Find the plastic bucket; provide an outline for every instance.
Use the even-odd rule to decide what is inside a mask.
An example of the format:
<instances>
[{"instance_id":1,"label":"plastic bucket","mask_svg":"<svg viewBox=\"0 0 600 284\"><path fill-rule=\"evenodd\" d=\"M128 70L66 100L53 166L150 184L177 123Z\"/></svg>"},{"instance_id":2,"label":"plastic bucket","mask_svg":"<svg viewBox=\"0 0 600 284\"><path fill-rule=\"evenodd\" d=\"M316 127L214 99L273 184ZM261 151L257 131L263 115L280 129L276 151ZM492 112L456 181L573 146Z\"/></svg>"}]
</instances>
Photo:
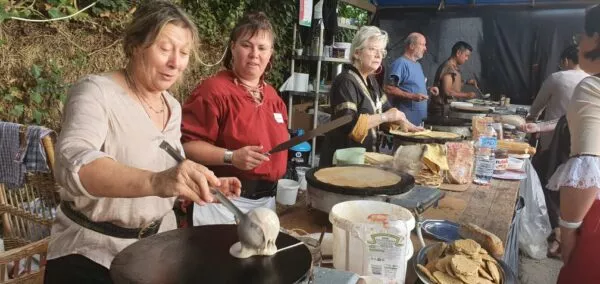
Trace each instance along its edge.
<instances>
[{"instance_id":1,"label":"plastic bucket","mask_svg":"<svg viewBox=\"0 0 600 284\"><path fill-rule=\"evenodd\" d=\"M410 211L397 205L378 201L356 200L339 203L333 207L329 215L329 219L333 225L333 261L335 269L350 271L362 275L369 275L377 277L387 282L394 281L398 283L404 283L408 261L412 255L414 251L410 237L410 232L415 226L415 220ZM377 216L386 216L387 224L368 220L373 213Z\"/></svg>"},{"instance_id":2,"label":"plastic bucket","mask_svg":"<svg viewBox=\"0 0 600 284\"><path fill-rule=\"evenodd\" d=\"M298 191L300 184L296 181L288 179L280 179L278 181L277 188L276 201L283 205L293 205L295 204Z\"/></svg>"}]
</instances>

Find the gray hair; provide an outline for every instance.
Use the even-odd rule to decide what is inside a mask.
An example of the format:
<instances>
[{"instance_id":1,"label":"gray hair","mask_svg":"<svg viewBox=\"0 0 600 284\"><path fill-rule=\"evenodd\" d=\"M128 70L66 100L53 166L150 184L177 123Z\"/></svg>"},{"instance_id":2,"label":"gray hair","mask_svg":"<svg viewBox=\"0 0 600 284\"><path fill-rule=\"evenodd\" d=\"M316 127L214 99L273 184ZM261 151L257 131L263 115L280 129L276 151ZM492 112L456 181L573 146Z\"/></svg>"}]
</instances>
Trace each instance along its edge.
<instances>
[{"instance_id":1,"label":"gray hair","mask_svg":"<svg viewBox=\"0 0 600 284\"><path fill-rule=\"evenodd\" d=\"M123 40L123 48L126 58L131 60L135 49L139 47L146 48L152 45L164 27L168 24L172 24L187 29L191 32L192 39L192 43L190 47L191 59L198 59L198 53L199 37L197 27L184 10L167 0L152 0L140 5L134 14L133 19L126 30Z\"/></svg>"},{"instance_id":2,"label":"gray hair","mask_svg":"<svg viewBox=\"0 0 600 284\"><path fill-rule=\"evenodd\" d=\"M404 41L404 44L405 48L408 47L413 44L417 44L418 42L418 40L422 35L418 33L414 32L409 34Z\"/></svg>"},{"instance_id":3,"label":"gray hair","mask_svg":"<svg viewBox=\"0 0 600 284\"><path fill-rule=\"evenodd\" d=\"M377 27L373 26L362 26L359 30L355 35L353 39L350 51L351 59L350 57L351 63L355 63L355 59L354 57L355 51L360 50L364 48L367 41L371 39L374 39L383 41L386 47L388 43L388 35L386 31L382 30Z\"/></svg>"}]
</instances>

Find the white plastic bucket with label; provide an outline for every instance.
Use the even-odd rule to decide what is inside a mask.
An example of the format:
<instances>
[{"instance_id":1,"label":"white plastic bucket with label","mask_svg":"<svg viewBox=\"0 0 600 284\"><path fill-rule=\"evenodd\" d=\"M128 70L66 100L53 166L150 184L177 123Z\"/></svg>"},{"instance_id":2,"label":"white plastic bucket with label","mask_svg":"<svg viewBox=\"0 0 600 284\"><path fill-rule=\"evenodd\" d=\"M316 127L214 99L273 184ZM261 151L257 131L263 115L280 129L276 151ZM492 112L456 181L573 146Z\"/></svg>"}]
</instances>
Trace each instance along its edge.
<instances>
[{"instance_id":1,"label":"white plastic bucket with label","mask_svg":"<svg viewBox=\"0 0 600 284\"><path fill-rule=\"evenodd\" d=\"M410 211L400 206L384 202L365 200L357 200L339 203L332 208L328 218L333 225L333 264L336 269L350 271L359 275L374 276L387 282L404 283L408 261L412 256L414 249L410 237L410 232L415 226L415 220ZM385 216L386 224L377 220L377 216ZM370 216L376 217L371 220Z\"/></svg>"},{"instance_id":2,"label":"white plastic bucket with label","mask_svg":"<svg viewBox=\"0 0 600 284\"><path fill-rule=\"evenodd\" d=\"M288 179L280 179L278 181L277 188L276 201L283 205L294 205L296 201L298 191L300 184L296 181Z\"/></svg>"}]
</instances>

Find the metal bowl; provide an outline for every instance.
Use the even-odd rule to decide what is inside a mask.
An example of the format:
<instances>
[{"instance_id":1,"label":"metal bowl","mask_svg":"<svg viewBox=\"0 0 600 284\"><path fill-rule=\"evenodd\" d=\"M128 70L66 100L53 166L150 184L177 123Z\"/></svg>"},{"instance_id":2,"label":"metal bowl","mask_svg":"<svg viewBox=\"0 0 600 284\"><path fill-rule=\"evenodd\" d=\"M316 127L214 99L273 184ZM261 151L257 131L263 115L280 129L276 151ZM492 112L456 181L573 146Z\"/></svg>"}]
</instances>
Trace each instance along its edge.
<instances>
[{"instance_id":1,"label":"metal bowl","mask_svg":"<svg viewBox=\"0 0 600 284\"><path fill-rule=\"evenodd\" d=\"M426 261L427 251L436 244L431 244L420 249L416 257L413 262L415 271L417 275L422 282L426 284L432 284L427 276L426 276L417 268L417 264L425 265ZM502 260L495 258L499 264L501 269L500 270L501 276L504 281L501 283L506 284L517 284L517 279L514 273L506 263Z\"/></svg>"}]
</instances>

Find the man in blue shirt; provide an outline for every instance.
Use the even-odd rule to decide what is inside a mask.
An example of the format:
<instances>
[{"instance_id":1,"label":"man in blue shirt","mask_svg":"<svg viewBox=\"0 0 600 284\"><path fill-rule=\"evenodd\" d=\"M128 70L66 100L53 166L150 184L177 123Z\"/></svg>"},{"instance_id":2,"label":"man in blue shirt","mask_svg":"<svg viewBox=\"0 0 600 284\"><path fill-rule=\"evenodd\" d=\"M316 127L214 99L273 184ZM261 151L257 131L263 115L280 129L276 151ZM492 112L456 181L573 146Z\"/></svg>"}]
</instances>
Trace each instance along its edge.
<instances>
[{"instance_id":1,"label":"man in blue shirt","mask_svg":"<svg viewBox=\"0 0 600 284\"><path fill-rule=\"evenodd\" d=\"M426 80L421 64L417 61L423 57L426 50L426 39L421 33L410 33L404 42L405 46L404 54L392 63L384 90L388 96L393 106L404 112L408 120L412 123L418 126L427 118L427 101L428 97L427 93ZM436 86L429 89L432 95L436 95L440 92Z\"/></svg>"}]
</instances>

